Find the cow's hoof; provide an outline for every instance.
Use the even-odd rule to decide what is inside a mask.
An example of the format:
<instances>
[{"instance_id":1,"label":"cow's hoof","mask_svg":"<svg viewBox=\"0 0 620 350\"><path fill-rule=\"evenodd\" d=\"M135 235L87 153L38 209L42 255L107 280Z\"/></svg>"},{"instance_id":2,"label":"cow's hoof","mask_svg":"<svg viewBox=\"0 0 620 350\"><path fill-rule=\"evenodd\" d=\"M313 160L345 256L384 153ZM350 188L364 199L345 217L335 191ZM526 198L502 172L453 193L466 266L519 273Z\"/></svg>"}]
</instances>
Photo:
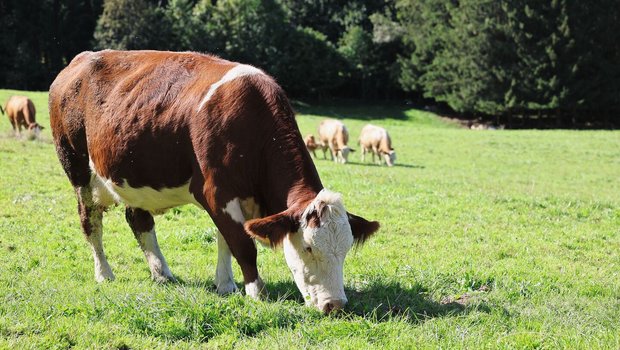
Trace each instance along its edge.
<instances>
[{"instance_id":1,"label":"cow's hoof","mask_svg":"<svg viewBox=\"0 0 620 350\"><path fill-rule=\"evenodd\" d=\"M219 295L226 295L236 293L238 290L237 285L233 282L235 281L227 281L229 282L222 283L218 283L216 286L216 290Z\"/></svg>"},{"instance_id":2,"label":"cow's hoof","mask_svg":"<svg viewBox=\"0 0 620 350\"><path fill-rule=\"evenodd\" d=\"M266 292L264 284L262 280L261 280L259 276L255 281L247 284L245 286L246 295L250 296L251 297L256 300L260 300L265 298L266 296Z\"/></svg>"},{"instance_id":3,"label":"cow's hoof","mask_svg":"<svg viewBox=\"0 0 620 350\"><path fill-rule=\"evenodd\" d=\"M95 273L95 278L96 282L101 283L107 281L111 281L115 280L115 277L111 269L109 267L107 268L103 268L100 270L96 270Z\"/></svg>"},{"instance_id":4,"label":"cow's hoof","mask_svg":"<svg viewBox=\"0 0 620 350\"><path fill-rule=\"evenodd\" d=\"M167 275L160 274L158 275L152 275L151 277L154 282L162 284L171 283L176 283L177 281L175 277L171 274Z\"/></svg>"},{"instance_id":5,"label":"cow's hoof","mask_svg":"<svg viewBox=\"0 0 620 350\"><path fill-rule=\"evenodd\" d=\"M100 283L108 281L113 281L115 280L115 276L113 274L107 275L97 274L95 277L96 282Z\"/></svg>"}]
</instances>

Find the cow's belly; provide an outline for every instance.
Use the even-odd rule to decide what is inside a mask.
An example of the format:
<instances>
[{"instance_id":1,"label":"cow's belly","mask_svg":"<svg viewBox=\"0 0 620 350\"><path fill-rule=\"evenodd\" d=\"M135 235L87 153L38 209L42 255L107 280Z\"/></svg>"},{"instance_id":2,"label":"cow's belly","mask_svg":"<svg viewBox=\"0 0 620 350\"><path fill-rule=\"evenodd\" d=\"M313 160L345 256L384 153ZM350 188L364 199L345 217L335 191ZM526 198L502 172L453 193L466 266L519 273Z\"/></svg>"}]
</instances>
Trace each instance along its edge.
<instances>
[{"instance_id":1,"label":"cow's belly","mask_svg":"<svg viewBox=\"0 0 620 350\"><path fill-rule=\"evenodd\" d=\"M164 212L168 209L178 206L191 203L200 206L189 190L189 181L185 184L178 187L170 188L162 188L158 190L147 186L136 188L132 187L125 181L120 185L113 182L109 179L103 178L94 171L91 180L91 185L94 202L102 206L107 207L121 202L130 207L143 209L155 214L159 214Z\"/></svg>"}]
</instances>

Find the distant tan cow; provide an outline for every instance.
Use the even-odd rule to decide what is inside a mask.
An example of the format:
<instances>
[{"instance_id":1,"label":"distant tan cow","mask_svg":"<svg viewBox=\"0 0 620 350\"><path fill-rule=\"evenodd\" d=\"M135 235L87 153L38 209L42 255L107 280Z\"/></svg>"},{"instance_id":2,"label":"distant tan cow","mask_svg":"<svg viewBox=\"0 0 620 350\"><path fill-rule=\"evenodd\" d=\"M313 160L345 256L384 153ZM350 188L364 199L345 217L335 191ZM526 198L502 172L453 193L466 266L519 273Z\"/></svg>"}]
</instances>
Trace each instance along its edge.
<instances>
[{"instance_id":1,"label":"distant tan cow","mask_svg":"<svg viewBox=\"0 0 620 350\"><path fill-rule=\"evenodd\" d=\"M389 135L385 129L368 123L362 130L360 135L359 142L362 152L361 154L362 162L364 162L366 153L371 153L373 162L375 162L375 153L378 157L378 160L381 165L383 158L388 166L393 166L396 158L396 154L391 144L391 140Z\"/></svg>"},{"instance_id":2,"label":"distant tan cow","mask_svg":"<svg viewBox=\"0 0 620 350\"><path fill-rule=\"evenodd\" d=\"M32 101L27 96L11 96L7 102L4 109L13 128L16 137L20 137L22 127L23 127L34 134L34 136L38 138L43 127L38 124L35 119L36 110Z\"/></svg>"},{"instance_id":3,"label":"distant tan cow","mask_svg":"<svg viewBox=\"0 0 620 350\"><path fill-rule=\"evenodd\" d=\"M329 119L321 122L318 131L319 142L324 154L324 158L326 159L326 151L329 147L330 151L331 159L338 163L346 163L348 160L348 154L356 151L347 145L349 137L348 130L342 122L335 120Z\"/></svg>"},{"instance_id":4,"label":"distant tan cow","mask_svg":"<svg viewBox=\"0 0 620 350\"><path fill-rule=\"evenodd\" d=\"M319 144L316 143L315 137L311 134L310 134L306 136L304 140L306 147L310 153L312 153L315 159L316 159L316 155L315 151L318 147L319 149Z\"/></svg>"}]
</instances>

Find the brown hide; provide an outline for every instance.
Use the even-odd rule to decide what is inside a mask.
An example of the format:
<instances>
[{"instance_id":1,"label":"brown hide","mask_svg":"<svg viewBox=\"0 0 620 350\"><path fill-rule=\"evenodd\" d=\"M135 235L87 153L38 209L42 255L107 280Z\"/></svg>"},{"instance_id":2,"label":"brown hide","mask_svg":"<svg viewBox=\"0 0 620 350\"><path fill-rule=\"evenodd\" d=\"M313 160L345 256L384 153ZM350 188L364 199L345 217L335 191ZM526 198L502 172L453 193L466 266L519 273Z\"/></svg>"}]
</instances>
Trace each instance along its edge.
<instances>
[{"instance_id":1,"label":"brown hide","mask_svg":"<svg viewBox=\"0 0 620 350\"><path fill-rule=\"evenodd\" d=\"M91 164L98 176L123 188L163 190L189 185L189 191L197 203L207 210L240 265L246 285L257 280L256 247L246 229L252 232L267 228L274 246L287 233L295 229L304 210L323 188L317 172L298 129L292 109L285 94L272 78L254 68L203 54L148 51L106 51L85 52L77 56L57 77L50 88L49 98L50 122L58 156L63 168L76 191L83 230L87 237L91 234L92 216L99 220L102 210L97 203L82 198L91 198L93 176ZM126 218L136 237L153 228L154 222L148 208L126 209ZM247 221L245 226L226 212L227 203L239 199L242 210L264 217L263 221ZM354 238L362 242L379 224L367 222L353 231ZM233 69L245 67L253 73L224 79ZM258 204L257 210L245 208L245 201Z\"/></svg>"},{"instance_id":2,"label":"brown hide","mask_svg":"<svg viewBox=\"0 0 620 350\"><path fill-rule=\"evenodd\" d=\"M292 109L282 89L266 74L239 77L218 88L208 102L199 111L198 106L211 86L220 80L225 73L239 64L202 54L143 51L107 51L79 54L58 76L50 88L50 121L59 159L72 184L77 188L88 186L91 178L90 159L100 175L121 186L126 181L132 188L149 187L157 189L178 187L189 182L192 195L209 213L228 243L235 257L247 256L247 265L240 261L246 282L256 279L255 259L257 250L241 226L222 211L227 203L235 198L253 198L259 205L262 215L271 215L287 210L298 216L323 187L298 129Z\"/></svg>"}]
</instances>

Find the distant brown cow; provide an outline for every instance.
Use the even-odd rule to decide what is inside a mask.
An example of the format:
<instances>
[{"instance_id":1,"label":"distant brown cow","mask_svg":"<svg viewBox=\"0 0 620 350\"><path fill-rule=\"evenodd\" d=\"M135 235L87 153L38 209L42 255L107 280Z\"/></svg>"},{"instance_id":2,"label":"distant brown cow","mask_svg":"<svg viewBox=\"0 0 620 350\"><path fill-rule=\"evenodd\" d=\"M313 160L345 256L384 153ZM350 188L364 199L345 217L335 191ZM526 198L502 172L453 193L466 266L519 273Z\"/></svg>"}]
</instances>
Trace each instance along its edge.
<instances>
[{"instance_id":1,"label":"distant brown cow","mask_svg":"<svg viewBox=\"0 0 620 350\"><path fill-rule=\"evenodd\" d=\"M348 160L348 154L356 151L347 145L349 137L348 131L345 125L341 122L336 120L329 119L321 122L319 126L318 133L319 141L325 158L326 158L325 153L329 147L330 151L331 159L338 163L346 163Z\"/></svg>"},{"instance_id":2,"label":"distant brown cow","mask_svg":"<svg viewBox=\"0 0 620 350\"><path fill-rule=\"evenodd\" d=\"M320 147L319 146L316 142L315 137L311 134L310 134L306 136L304 140L307 150L313 154L314 158L316 158L316 155L315 150Z\"/></svg>"},{"instance_id":3,"label":"distant brown cow","mask_svg":"<svg viewBox=\"0 0 620 350\"><path fill-rule=\"evenodd\" d=\"M393 166L396 158L396 154L391 144L391 140L389 135L385 129L368 123L362 130L360 135L359 142L362 154L362 162L365 162L365 153L371 153L373 162L375 162L375 153L378 157L379 164L382 158L386 163L389 166Z\"/></svg>"},{"instance_id":4,"label":"distant brown cow","mask_svg":"<svg viewBox=\"0 0 620 350\"><path fill-rule=\"evenodd\" d=\"M32 101L27 96L11 96L7 102L4 109L13 128L16 137L20 137L22 127L23 127L33 133L35 137L38 137L43 127L38 124L35 119L36 110Z\"/></svg>"}]
</instances>

